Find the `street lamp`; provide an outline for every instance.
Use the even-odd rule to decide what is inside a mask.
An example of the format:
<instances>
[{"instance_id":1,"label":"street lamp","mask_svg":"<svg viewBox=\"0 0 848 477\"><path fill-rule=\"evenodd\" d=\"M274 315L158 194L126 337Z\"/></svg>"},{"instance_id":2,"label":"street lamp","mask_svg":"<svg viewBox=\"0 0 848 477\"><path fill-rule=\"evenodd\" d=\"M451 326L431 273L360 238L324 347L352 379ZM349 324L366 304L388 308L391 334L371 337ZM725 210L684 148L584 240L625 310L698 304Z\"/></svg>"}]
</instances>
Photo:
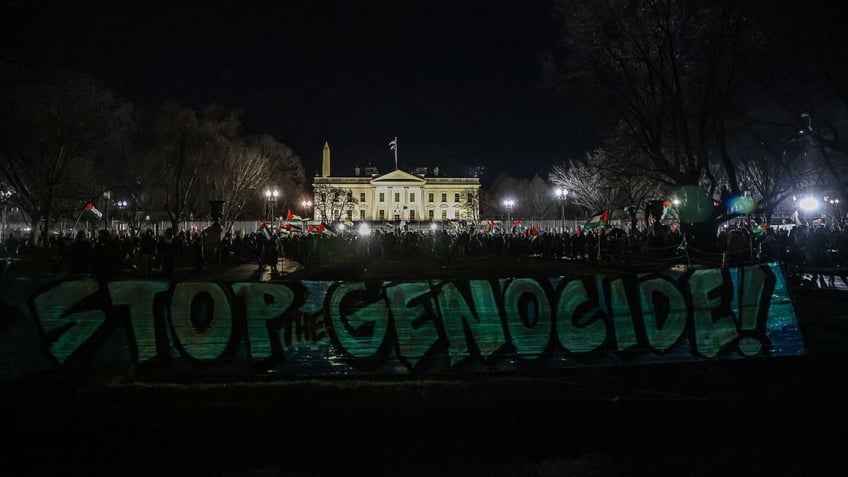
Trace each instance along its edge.
<instances>
[{"instance_id":1,"label":"street lamp","mask_svg":"<svg viewBox=\"0 0 848 477\"><path fill-rule=\"evenodd\" d=\"M516 202L516 201L511 198L508 198L503 201L503 205L507 208L508 212L508 221L510 228L512 224L511 214L512 210Z\"/></svg>"},{"instance_id":2,"label":"street lamp","mask_svg":"<svg viewBox=\"0 0 848 477\"><path fill-rule=\"evenodd\" d=\"M272 226L274 221L274 204L279 196L279 191L275 189L271 190L266 188L265 192L266 202L266 213L270 210L270 219Z\"/></svg>"},{"instance_id":3,"label":"street lamp","mask_svg":"<svg viewBox=\"0 0 848 477\"><path fill-rule=\"evenodd\" d=\"M555 189L555 194L557 198L561 201L561 232L565 231L565 222L564 215L566 202L569 191L565 187L560 187Z\"/></svg>"},{"instance_id":4,"label":"street lamp","mask_svg":"<svg viewBox=\"0 0 848 477\"><path fill-rule=\"evenodd\" d=\"M110 227L108 211L109 202L111 199L111 191L106 190L103 194L104 201L105 205L104 210L104 230L108 230Z\"/></svg>"},{"instance_id":5,"label":"street lamp","mask_svg":"<svg viewBox=\"0 0 848 477\"><path fill-rule=\"evenodd\" d=\"M803 197L799 202L800 207L805 213L809 213L813 212L819 208L820 204L816 198L812 197Z\"/></svg>"},{"instance_id":6,"label":"street lamp","mask_svg":"<svg viewBox=\"0 0 848 477\"><path fill-rule=\"evenodd\" d=\"M0 241L5 240L7 231L7 205L10 199L13 194L13 190L11 188L7 189L5 188L0 191L0 202L2 202L2 229L0 229Z\"/></svg>"},{"instance_id":7,"label":"street lamp","mask_svg":"<svg viewBox=\"0 0 848 477\"><path fill-rule=\"evenodd\" d=\"M307 219L309 216L309 210L313 204L310 200L304 200L301 205L302 205L304 213L304 215Z\"/></svg>"},{"instance_id":8,"label":"street lamp","mask_svg":"<svg viewBox=\"0 0 848 477\"><path fill-rule=\"evenodd\" d=\"M116 205L119 209L121 211L119 227L123 227L124 217L124 209L127 207L128 203L126 200L117 200Z\"/></svg>"}]
</instances>

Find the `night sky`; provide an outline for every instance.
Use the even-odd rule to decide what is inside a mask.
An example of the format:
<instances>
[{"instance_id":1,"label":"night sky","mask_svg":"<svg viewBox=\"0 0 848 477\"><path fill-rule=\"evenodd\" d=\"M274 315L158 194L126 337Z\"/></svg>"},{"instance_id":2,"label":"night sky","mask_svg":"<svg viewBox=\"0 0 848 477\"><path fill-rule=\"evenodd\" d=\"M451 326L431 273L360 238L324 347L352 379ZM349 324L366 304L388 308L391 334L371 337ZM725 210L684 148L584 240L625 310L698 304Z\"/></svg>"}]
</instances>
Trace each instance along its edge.
<instances>
[{"instance_id":1,"label":"night sky","mask_svg":"<svg viewBox=\"0 0 848 477\"><path fill-rule=\"evenodd\" d=\"M398 135L400 167L438 166L464 176L466 166L485 165L489 181L502 171L519 176L546 175L551 166L594 145L595 139L586 110L573 99L557 97L544 84L541 55L555 44L558 35L548 1L514 4L480 1L458 2L289 2L243 2L221 3L138 2L129 8L123 2L74 4L37 8L13 3L4 7L4 27L16 60L48 67L74 67L94 74L120 96L150 111L169 100L196 107L209 103L240 109L246 133L268 133L293 148L310 176L320 168L322 144L327 139L333 151L333 175L352 174L353 166L371 163L386 172L394 165L387 141Z\"/></svg>"}]
</instances>

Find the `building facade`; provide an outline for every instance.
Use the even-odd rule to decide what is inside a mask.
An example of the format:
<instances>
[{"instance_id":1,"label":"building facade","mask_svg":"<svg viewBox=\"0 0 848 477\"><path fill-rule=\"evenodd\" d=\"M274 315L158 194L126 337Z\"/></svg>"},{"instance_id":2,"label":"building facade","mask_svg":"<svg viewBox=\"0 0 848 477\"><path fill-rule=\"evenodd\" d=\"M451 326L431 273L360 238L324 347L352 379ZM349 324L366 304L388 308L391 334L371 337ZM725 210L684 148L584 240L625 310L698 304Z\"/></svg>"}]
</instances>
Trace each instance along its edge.
<instances>
[{"instance_id":1,"label":"building facade","mask_svg":"<svg viewBox=\"0 0 848 477\"><path fill-rule=\"evenodd\" d=\"M457 220L479 220L479 178L454 178L429 176L425 173L412 174L398 169L386 174L367 174L363 176L336 177L330 176L330 154L329 145L325 143L323 160L322 175L314 177L313 188L314 219L329 222L342 220L346 217L353 220L380 221L436 221Z\"/></svg>"}]
</instances>

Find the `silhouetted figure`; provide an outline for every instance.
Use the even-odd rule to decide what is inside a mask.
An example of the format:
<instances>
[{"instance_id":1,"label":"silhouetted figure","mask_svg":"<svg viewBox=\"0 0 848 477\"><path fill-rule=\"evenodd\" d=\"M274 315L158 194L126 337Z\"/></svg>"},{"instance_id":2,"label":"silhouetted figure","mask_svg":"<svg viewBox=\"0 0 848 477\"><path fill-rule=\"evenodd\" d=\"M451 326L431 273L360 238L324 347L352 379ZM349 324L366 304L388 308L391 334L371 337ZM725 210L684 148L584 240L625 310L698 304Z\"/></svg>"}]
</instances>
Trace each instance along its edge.
<instances>
[{"instance_id":1,"label":"silhouetted figure","mask_svg":"<svg viewBox=\"0 0 848 477\"><path fill-rule=\"evenodd\" d=\"M113 239L108 230L101 230L98 235L98 239L93 249L91 262L92 266L92 271L96 279L100 281L107 281L116 278L121 274L123 261L121 250L119 244Z\"/></svg>"},{"instance_id":2,"label":"silhouetted figure","mask_svg":"<svg viewBox=\"0 0 848 477\"><path fill-rule=\"evenodd\" d=\"M66 260L68 264L68 272L71 274L87 274L90 272L93 250L91 242L87 239L85 231L81 230L77 232L74 242L70 245L66 251Z\"/></svg>"},{"instance_id":3,"label":"silhouetted figure","mask_svg":"<svg viewBox=\"0 0 848 477\"><path fill-rule=\"evenodd\" d=\"M169 227L165 230L165 234L160 240L157 246L157 254L161 259L163 276L168 279L173 278L175 260L177 253L177 245L178 243L175 237L173 229Z\"/></svg>"}]
</instances>

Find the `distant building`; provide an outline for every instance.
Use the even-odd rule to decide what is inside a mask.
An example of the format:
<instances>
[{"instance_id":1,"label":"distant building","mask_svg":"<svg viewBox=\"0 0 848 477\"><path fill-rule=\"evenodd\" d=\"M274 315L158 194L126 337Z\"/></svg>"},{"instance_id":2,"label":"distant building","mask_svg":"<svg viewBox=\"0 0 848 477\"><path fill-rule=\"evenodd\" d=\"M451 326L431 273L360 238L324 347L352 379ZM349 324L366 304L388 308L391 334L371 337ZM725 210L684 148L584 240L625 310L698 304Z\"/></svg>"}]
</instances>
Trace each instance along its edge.
<instances>
[{"instance_id":1,"label":"distant building","mask_svg":"<svg viewBox=\"0 0 848 477\"><path fill-rule=\"evenodd\" d=\"M401 220L412 221L479 220L479 178L458 178L438 177L437 167L429 175L426 168L415 168L412 174L399 169L380 175L374 167L355 168L356 176L344 177L330 175L330 146L325 142L324 149L322 175L314 177L313 187L315 220L322 220L326 222L338 221L346 217L356 220L380 221L385 220L394 221Z\"/></svg>"}]
</instances>

